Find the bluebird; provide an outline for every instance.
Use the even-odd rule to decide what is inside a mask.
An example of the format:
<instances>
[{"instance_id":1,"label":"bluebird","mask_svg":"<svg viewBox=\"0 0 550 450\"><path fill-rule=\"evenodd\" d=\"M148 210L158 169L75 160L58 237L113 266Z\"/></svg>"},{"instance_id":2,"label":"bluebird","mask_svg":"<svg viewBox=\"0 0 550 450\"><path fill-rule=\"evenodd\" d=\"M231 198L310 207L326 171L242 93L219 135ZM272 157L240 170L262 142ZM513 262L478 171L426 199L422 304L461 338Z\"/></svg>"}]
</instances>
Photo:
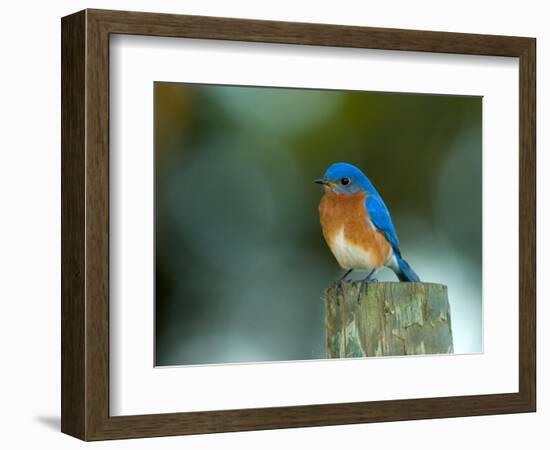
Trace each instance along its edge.
<instances>
[{"instance_id":1,"label":"bluebird","mask_svg":"<svg viewBox=\"0 0 550 450\"><path fill-rule=\"evenodd\" d=\"M419 277L402 257L396 232L389 212L382 198L366 175L356 167L347 163L335 163L328 168L323 177L314 181L324 186L324 194L319 205L320 221L324 237L330 249L340 266L347 270L340 280L344 279L351 271L355 270L367 272L366 282L372 281L376 271L385 266L393 270L401 282L420 282Z\"/></svg>"}]
</instances>

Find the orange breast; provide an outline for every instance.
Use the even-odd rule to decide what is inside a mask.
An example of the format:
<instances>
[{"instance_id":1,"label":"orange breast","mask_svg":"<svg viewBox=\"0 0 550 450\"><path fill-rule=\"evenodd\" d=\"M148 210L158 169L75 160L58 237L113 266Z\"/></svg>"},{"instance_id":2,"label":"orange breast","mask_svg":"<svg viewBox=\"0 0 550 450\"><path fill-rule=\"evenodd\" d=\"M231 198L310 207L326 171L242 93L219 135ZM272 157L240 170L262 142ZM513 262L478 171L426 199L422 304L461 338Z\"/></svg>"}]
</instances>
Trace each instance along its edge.
<instances>
[{"instance_id":1,"label":"orange breast","mask_svg":"<svg viewBox=\"0 0 550 450\"><path fill-rule=\"evenodd\" d=\"M346 269L370 270L383 266L388 260L391 255L391 246L382 233L375 229L368 217L365 206L366 193L344 194L337 194L325 187L325 193L319 205L320 220L324 237L329 247L341 266Z\"/></svg>"}]
</instances>

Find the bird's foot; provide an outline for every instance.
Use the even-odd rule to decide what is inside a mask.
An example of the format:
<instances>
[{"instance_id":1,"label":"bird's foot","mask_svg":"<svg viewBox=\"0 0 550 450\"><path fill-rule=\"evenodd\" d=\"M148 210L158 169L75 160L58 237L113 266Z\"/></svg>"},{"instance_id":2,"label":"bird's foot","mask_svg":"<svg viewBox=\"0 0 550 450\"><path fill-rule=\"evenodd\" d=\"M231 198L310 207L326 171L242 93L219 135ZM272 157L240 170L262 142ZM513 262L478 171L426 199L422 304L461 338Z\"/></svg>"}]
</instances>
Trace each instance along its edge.
<instances>
[{"instance_id":1,"label":"bird's foot","mask_svg":"<svg viewBox=\"0 0 550 450\"><path fill-rule=\"evenodd\" d=\"M346 281L346 277L351 273L353 269L348 269L343 275L343 276L338 279L336 283L339 284L343 283L342 282Z\"/></svg>"},{"instance_id":2,"label":"bird's foot","mask_svg":"<svg viewBox=\"0 0 550 450\"><path fill-rule=\"evenodd\" d=\"M368 294L369 288L370 285L374 283L378 283L378 280L375 278L373 276L375 272L375 270L374 270L370 272L368 276L363 279L362 287L364 287L364 290L366 294ZM361 288L360 291L361 293Z\"/></svg>"},{"instance_id":3,"label":"bird's foot","mask_svg":"<svg viewBox=\"0 0 550 450\"><path fill-rule=\"evenodd\" d=\"M378 282L378 280L374 278L374 277L376 270L377 269L372 269L371 271L363 280L365 284L373 283Z\"/></svg>"}]
</instances>

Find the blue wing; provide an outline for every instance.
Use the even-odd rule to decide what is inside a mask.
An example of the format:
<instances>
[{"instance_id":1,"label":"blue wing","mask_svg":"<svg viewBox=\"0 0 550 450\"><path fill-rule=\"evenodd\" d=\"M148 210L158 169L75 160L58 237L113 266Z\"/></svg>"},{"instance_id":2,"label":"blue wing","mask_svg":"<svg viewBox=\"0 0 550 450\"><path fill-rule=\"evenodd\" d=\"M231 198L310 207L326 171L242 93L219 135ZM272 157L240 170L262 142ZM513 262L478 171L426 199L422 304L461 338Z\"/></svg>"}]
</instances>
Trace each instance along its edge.
<instances>
[{"instance_id":1,"label":"blue wing","mask_svg":"<svg viewBox=\"0 0 550 450\"><path fill-rule=\"evenodd\" d=\"M383 233L386 238L392 246L395 251L400 255L399 242L389 211L381 198L377 195L369 195L366 200L365 205L371 221L378 230Z\"/></svg>"}]
</instances>

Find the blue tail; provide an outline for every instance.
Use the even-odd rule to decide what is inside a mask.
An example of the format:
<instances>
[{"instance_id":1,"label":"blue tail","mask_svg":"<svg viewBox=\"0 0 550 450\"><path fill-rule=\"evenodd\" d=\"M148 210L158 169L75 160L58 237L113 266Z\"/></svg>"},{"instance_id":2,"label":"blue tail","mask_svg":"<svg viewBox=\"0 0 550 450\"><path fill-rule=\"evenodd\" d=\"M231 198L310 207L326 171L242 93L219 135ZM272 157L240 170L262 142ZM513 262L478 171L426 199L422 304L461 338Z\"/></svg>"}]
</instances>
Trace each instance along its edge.
<instances>
[{"instance_id":1,"label":"blue tail","mask_svg":"<svg viewBox=\"0 0 550 450\"><path fill-rule=\"evenodd\" d=\"M396 253L393 253L397 261L397 270L394 269L396 274L400 281L407 282L420 282L420 278L418 276L404 259L400 258L402 257Z\"/></svg>"}]
</instances>

